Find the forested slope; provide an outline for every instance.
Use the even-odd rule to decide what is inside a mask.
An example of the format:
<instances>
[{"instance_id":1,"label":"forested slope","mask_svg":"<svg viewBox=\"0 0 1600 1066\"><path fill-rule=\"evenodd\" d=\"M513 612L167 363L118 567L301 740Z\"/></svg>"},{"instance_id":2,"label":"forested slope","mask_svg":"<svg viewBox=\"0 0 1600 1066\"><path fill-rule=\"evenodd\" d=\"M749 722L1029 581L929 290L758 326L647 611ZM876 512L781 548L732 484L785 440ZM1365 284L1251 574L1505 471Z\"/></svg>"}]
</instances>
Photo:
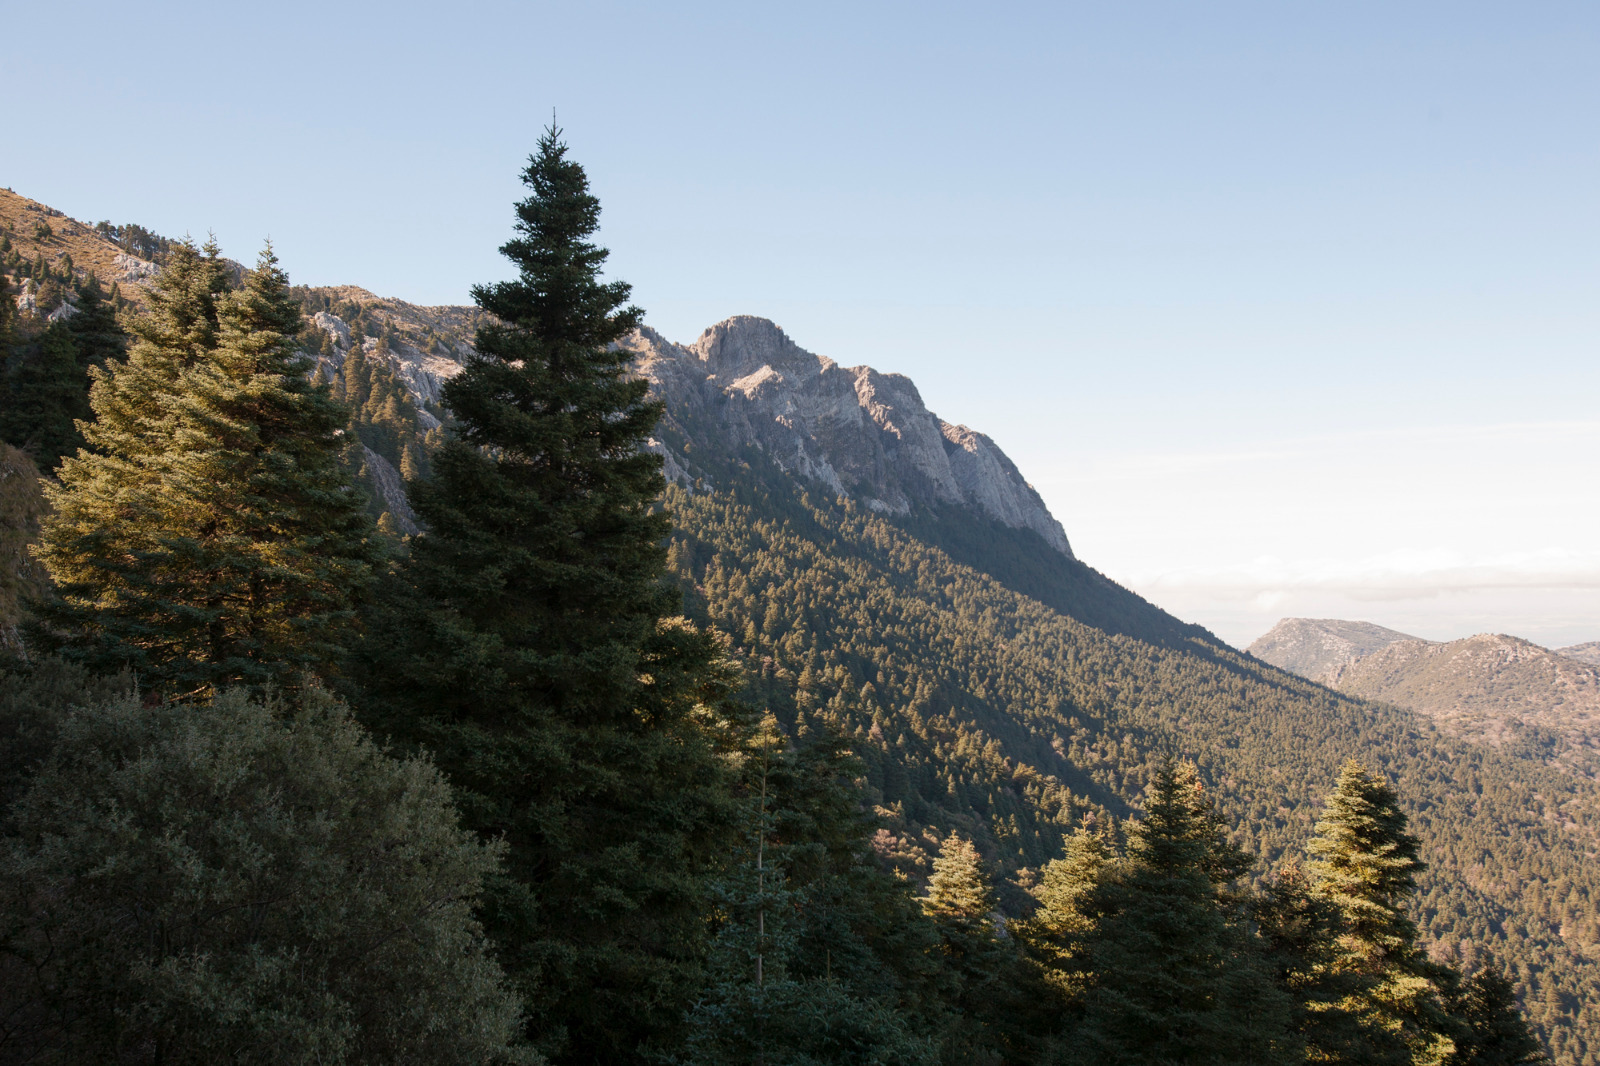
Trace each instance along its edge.
<instances>
[{"instance_id":1,"label":"forested slope","mask_svg":"<svg viewBox=\"0 0 1600 1066\"><path fill-rule=\"evenodd\" d=\"M676 526L670 559L696 612L726 631L749 662L755 695L798 733L824 719L855 735L867 763L867 796L889 823L879 849L910 875L927 871L931 842L954 830L973 835L1018 885L1027 885L1081 817L1126 813L1164 750L1194 757L1213 784L1242 845L1262 858L1262 871L1297 857L1342 760L1355 755L1384 769L1407 800L1428 861L1417 917L1436 954L1467 959L1491 952L1507 966L1560 1063L1600 1062L1597 902L1600 898L1600 815L1594 789L1522 759L1453 739L1409 711L1340 696L1229 649L1201 630L1182 625L1088 569L1038 545L1035 553L997 527L987 549L977 533L924 520L919 533L950 538L964 562L882 517L811 493L753 452L716 461L718 493L668 492ZM1013 886L1007 902L1024 907L1027 898Z\"/></svg>"}]
</instances>

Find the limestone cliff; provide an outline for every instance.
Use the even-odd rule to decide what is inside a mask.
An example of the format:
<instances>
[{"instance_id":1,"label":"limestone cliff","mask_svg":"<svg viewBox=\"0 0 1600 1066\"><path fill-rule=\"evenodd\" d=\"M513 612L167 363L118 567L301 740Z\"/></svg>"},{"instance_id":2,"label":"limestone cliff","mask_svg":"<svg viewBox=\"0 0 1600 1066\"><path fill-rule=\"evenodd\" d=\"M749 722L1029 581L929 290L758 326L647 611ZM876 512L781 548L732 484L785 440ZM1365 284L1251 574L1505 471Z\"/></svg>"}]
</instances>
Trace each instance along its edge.
<instances>
[{"instance_id":1,"label":"limestone cliff","mask_svg":"<svg viewBox=\"0 0 1600 1066\"><path fill-rule=\"evenodd\" d=\"M1063 528L1007 456L986 436L967 427L943 422L927 409L911 379L865 367L847 367L798 347L775 323L759 317L738 316L712 326L690 345L673 344L646 326L622 342L638 356L637 368L667 406L667 423L682 425L687 414L723 439L700 445L757 446L784 470L885 513L906 514L919 507L960 506L1016 529L1031 529L1066 557L1073 555ZM663 446L670 474L689 479L694 463Z\"/></svg>"}]
</instances>

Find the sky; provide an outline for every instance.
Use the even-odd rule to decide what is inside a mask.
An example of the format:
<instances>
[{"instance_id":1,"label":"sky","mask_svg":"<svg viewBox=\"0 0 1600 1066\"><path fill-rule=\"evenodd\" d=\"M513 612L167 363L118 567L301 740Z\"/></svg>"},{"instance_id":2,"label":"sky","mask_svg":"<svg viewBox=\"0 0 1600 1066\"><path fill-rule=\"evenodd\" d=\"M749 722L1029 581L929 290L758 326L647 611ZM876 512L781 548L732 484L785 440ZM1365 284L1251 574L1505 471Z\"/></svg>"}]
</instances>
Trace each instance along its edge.
<instances>
[{"instance_id":1,"label":"sky","mask_svg":"<svg viewBox=\"0 0 1600 1066\"><path fill-rule=\"evenodd\" d=\"M1241 646L1285 616L1361 618L1434 639L1507 631L1554 647L1600 637L1600 7L1591 3L831 4L609 3L29 4L0 0L0 65L13 92L0 154L0 183L85 221L135 222L167 235L216 233L228 254L247 261L268 237L296 282L353 284L421 304L466 303L471 284L500 279L519 170L553 112L604 204L602 239L653 327L682 342L732 313L769 316L808 350L912 377L931 410L992 435L1040 490L1085 562Z\"/></svg>"}]
</instances>

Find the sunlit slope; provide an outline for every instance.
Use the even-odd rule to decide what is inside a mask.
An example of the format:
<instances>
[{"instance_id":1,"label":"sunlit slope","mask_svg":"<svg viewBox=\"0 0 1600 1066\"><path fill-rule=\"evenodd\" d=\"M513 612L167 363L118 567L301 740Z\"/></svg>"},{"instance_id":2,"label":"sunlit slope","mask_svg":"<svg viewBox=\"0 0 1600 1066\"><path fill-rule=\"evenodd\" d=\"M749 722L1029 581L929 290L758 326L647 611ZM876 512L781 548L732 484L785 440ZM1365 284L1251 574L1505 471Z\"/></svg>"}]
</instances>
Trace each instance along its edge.
<instances>
[{"instance_id":1,"label":"sunlit slope","mask_svg":"<svg viewBox=\"0 0 1600 1066\"><path fill-rule=\"evenodd\" d=\"M866 757L869 796L890 821L879 844L910 873L923 867L931 837L956 828L977 835L987 853L1021 881L1058 851L1063 834L1085 814L1124 813L1139 794L1155 755L1172 747L1198 760L1245 843L1270 867L1298 854L1338 765L1352 755L1383 768L1405 795L1431 865L1417 915L1435 950L1469 956L1492 950L1518 979L1533 1018L1564 1063L1592 1063L1600 1053L1600 948L1596 794L1592 787L1524 760L1452 738L1410 711L1346 698L1235 652L1123 592L1125 600L1069 570L1046 582L1051 556L1037 556L1034 577L1061 599L1079 585L1094 595L1083 616L1118 615L1120 624L1101 629L1020 592L868 511L806 496L799 485L752 455L727 462L717 495L669 492L678 527L671 555L695 610L728 632L751 664L755 695L796 730L833 722L856 736Z\"/></svg>"}]
</instances>

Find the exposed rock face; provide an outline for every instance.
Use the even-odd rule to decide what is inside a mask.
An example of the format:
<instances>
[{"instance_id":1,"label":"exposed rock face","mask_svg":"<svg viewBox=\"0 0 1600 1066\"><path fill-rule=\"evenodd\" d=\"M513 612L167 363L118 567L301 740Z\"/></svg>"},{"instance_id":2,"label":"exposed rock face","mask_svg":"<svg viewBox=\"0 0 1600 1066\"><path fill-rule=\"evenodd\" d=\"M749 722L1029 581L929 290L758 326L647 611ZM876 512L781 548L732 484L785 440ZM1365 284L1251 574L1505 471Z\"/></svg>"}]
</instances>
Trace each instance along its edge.
<instances>
[{"instance_id":1,"label":"exposed rock face","mask_svg":"<svg viewBox=\"0 0 1600 1066\"><path fill-rule=\"evenodd\" d=\"M368 337L361 342L366 359L383 359L420 402L440 403L443 383L464 369L461 361L423 350L401 341L385 351L378 338ZM341 368L353 342L351 330L340 316L320 310L309 319L310 324L328 334L336 353L332 361L334 368ZM432 429L440 423L427 411L420 411L423 429Z\"/></svg>"},{"instance_id":2,"label":"exposed rock face","mask_svg":"<svg viewBox=\"0 0 1600 1066\"><path fill-rule=\"evenodd\" d=\"M1331 619L1284 618L1246 649L1249 654L1280 668L1319 683L1331 685L1340 671L1350 663L1398 641L1419 641L1415 637L1366 622Z\"/></svg>"},{"instance_id":3,"label":"exposed rock face","mask_svg":"<svg viewBox=\"0 0 1600 1066\"><path fill-rule=\"evenodd\" d=\"M159 273L159 267L154 263L119 251L114 257L113 261L116 271L114 276L116 280L139 284L147 282Z\"/></svg>"},{"instance_id":4,"label":"exposed rock face","mask_svg":"<svg viewBox=\"0 0 1600 1066\"><path fill-rule=\"evenodd\" d=\"M913 382L899 374L883 374L869 367L846 367L800 348L769 319L740 315L713 326L691 345L674 344L646 326L622 341L637 357L636 367L668 407L667 424L680 426L686 408L700 427L711 426L721 446L757 445L785 470L879 511L904 515L919 506L964 506L1013 528L1032 529L1063 555L1073 556L1064 530L1008 457L988 437L965 426L947 424L927 410ZM473 352L465 346L427 351L398 339L387 355L389 364L419 400L440 403L442 384L463 369ZM329 335L335 352L331 365L340 367L353 342L351 329L340 316L322 310L309 321ZM667 478L692 485L694 464L660 440L651 440L649 447L663 456ZM417 308L390 299L379 306L394 321L470 310L452 308ZM363 342L367 358L385 358L374 338ZM425 411L421 412L425 429L438 423Z\"/></svg>"},{"instance_id":5,"label":"exposed rock face","mask_svg":"<svg viewBox=\"0 0 1600 1066\"><path fill-rule=\"evenodd\" d=\"M401 533L410 536L419 532L416 513L411 508L405 491L403 478L390 462L380 454L363 445L364 456L368 472L384 503L384 509L392 514Z\"/></svg>"},{"instance_id":6,"label":"exposed rock face","mask_svg":"<svg viewBox=\"0 0 1600 1066\"><path fill-rule=\"evenodd\" d=\"M1015 466L987 436L965 427L944 422L927 410L913 382L899 374L883 374L869 367L846 367L800 348L770 320L740 315L713 326L691 345L674 344L645 327L622 344L639 355L637 367L667 406L669 421L683 408L707 416L699 422L716 426L725 444L759 446L782 468L886 513L907 514L916 506L964 505L1011 527L1032 529L1064 555L1072 556L1065 532ZM686 457L669 455L669 473L691 469Z\"/></svg>"}]
</instances>

